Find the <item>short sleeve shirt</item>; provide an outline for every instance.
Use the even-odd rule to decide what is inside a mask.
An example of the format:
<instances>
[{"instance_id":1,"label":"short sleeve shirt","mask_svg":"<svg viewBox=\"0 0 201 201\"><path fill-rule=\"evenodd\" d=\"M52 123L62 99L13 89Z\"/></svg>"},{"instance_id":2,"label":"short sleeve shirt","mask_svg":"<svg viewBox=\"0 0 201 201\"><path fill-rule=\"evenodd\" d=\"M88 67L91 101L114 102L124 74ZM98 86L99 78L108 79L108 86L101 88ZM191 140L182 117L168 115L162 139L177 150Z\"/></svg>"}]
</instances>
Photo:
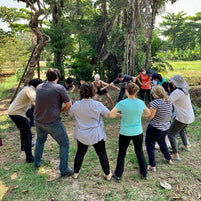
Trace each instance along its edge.
<instances>
[{"instance_id":1,"label":"short sleeve shirt","mask_svg":"<svg viewBox=\"0 0 201 201\"><path fill-rule=\"evenodd\" d=\"M36 104L34 112L35 120L39 122L40 123L46 124L50 124L55 122L60 119L60 114L62 106L62 103L65 103L70 101L70 99L67 92L63 86L55 83L53 82L46 82L42 84L41 84L37 87L36 94Z\"/></svg>"},{"instance_id":2,"label":"short sleeve shirt","mask_svg":"<svg viewBox=\"0 0 201 201\"><path fill-rule=\"evenodd\" d=\"M157 81L157 84L162 85L165 81L166 83L166 80L163 76L162 78L162 83L161 81Z\"/></svg>"},{"instance_id":3,"label":"short sleeve shirt","mask_svg":"<svg viewBox=\"0 0 201 201\"><path fill-rule=\"evenodd\" d=\"M128 99L123 100L116 104L116 109L117 107L118 111L121 111L122 115L121 122L120 133L121 135L130 136L135 136L140 134L143 132L141 120L142 114L145 108L146 108L145 104L142 100L138 99L130 99L126 98Z\"/></svg>"},{"instance_id":4,"label":"short sleeve shirt","mask_svg":"<svg viewBox=\"0 0 201 201\"><path fill-rule=\"evenodd\" d=\"M27 86L22 89L17 96L10 106L8 110L8 114L11 115L17 115L25 117L25 114L30 106L31 106L31 103L35 102L36 94L35 88L32 86Z\"/></svg>"},{"instance_id":5,"label":"short sleeve shirt","mask_svg":"<svg viewBox=\"0 0 201 201\"><path fill-rule=\"evenodd\" d=\"M124 78L122 82L121 83L117 77L113 82L115 84L124 83L128 83L126 82L132 81L132 76L126 75L124 75Z\"/></svg>"},{"instance_id":6,"label":"short sleeve shirt","mask_svg":"<svg viewBox=\"0 0 201 201\"><path fill-rule=\"evenodd\" d=\"M152 108L156 109L156 113L154 117L150 122L151 125L159 130L165 131L169 129L170 125L170 121L172 113L172 104L170 101L169 103L167 102L163 99L155 99L151 105Z\"/></svg>"},{"instance_id":7,"label":"short sleeve shirt","mask_svg":"<svg viewBox=\"0 0 201 201\"><path fill-rule=\"evenodd\" d=\"M68 88L64 82L62 85L63 87L64 85L64 88L68 91L71 87L72 89L72 85L69 85Z\"/></svg>"},{"instance_id":8,"label":"short sleeve shirt","mask_svg":"<svg viewBox=\"0 0 201 201\"><path fill-rule=\"evenodd\" d=\"M141 77L142 81L142 84L141 89L151 89L151 83L150 85L151 77L147 75L140 74L139 77ZM148 81L149 83L146 85L145 85Z\"/></svg>"},{"instance_id":9,"label":"short sleeve shirt","mask_svg":"<svg viewBox=\"0 0 201 201\"><path fill-rule=\"evenodd\" d=\"M93 145L97 143L102 140L106 140L106 134L104 128L103 117L108 117L110 111L101 103L92 99L82 99L82 100L75 102L69 110L68 112L70 115L74 115L76 119L76 124L74 132L74 138L86 145Z\"/></svg>"}]
</instances>

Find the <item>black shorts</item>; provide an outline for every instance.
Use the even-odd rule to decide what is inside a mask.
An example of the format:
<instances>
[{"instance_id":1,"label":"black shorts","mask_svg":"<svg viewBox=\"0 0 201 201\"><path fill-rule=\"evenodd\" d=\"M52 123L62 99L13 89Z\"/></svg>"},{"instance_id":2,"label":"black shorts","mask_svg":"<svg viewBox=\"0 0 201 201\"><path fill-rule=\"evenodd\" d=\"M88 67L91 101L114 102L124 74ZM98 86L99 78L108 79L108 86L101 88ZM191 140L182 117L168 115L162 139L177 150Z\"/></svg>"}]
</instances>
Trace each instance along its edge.
<instances>
[{"instance_id":1,"label":"black shorts","mask_svg":"<svg viewBox=\"0 0 201 201\"><path fill-rule=\"evenodd\" d=\"M102 89L104 90L98 90L96 93L100 96L105 94L108 93L106 89Z\"/></svg>"}]
</instances>

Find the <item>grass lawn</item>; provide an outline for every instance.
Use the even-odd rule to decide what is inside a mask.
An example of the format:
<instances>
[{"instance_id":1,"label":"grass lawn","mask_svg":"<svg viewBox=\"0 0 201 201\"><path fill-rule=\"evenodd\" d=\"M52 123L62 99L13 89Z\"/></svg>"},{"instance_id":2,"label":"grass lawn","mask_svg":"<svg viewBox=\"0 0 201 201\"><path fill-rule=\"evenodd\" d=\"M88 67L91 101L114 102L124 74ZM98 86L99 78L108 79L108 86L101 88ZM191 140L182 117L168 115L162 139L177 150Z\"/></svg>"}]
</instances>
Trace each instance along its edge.
<instances>
[{"instance_id":1,"label":"grass lawn","mask_svg":"<svg viewBox=\"0 0 201 201\"><path fill-rule=\"evenodd\" d=\"M20 151L20 138L18 130L6 113L9 103L11 97L17 84L15 75L0 85L0 135L4 144L0 148L0 200L7 201L13 201L20 200L25 201L29 200L46 201L110 201L125 201L137 200L142 201L146 200L153 201L179 200L190 201L196 201L201 199L201 159L200 155L201 127L201 118L199 110L195 121L188 128L188 137L192 145L191 152L186 152L179 149L182 162L176 162L172 165L168 165L164 160L160 151L156 149L156 154L157 172L149 172L147 181L140 178L137 161L132 144L129 146L125 162L125 169L121 183L116 183L113 178L109 183L103 179L103 173L96 154L92 146L89 148L83 163L81 173L78 180L74 180L72 177L61 179L58 168L59 164L59 146L49 135L45 148L43 157L44 163L38 170L34 170L34 165L25 163L25 153ZM116 166L118 147L118 138L120 126L120 120L117 118L113 119L104 119L105 128L107 135L106 147L112 173ZM175 70L163 75L168 79L177 73L183 75L188 79L193 81L197 86L197 79L200 78L200 70L201 61L191 62L171 62ZM75 118L69 117L67 113L62 113L62 120L68 133L70 141L69 166L73 168L73 163L77 148L76 143L73 137L75 122ZM160 182L164 180L172 186L172 190L166 190L160 186ZM112 97L115 101L118 96L118 90L108 89ZM101 96L99 100L111 109L109 104L106 98ZM75 100L79 100L79 95L75 89L75 93L69 95ZM148 123L143 117L144 134ZM144 152L148 164L148 159L145 147ZM31 130L36 134L35 127ZM183 67L188 66L188 71ZM193 76L198 77L195 80Z\"/></svg>"},{"instance_id":2,"label":"grass lawn","mask_svg":"<svg viewBox=\"0 0 201 201\"><path fill-rule=\"evenodd\" d=\"M192 146L192 152L187 152L180 150L181 162L176 162L172 165L168 165L163 159L161 152L157 149L156 154L157 172L149 172L147 181L140 178L137 161L132 144L129 146L125 162L125 169L121 183L116 183L113 178L109 183L103 179L104 175L93 147L89 148L83 163L81 173L79 179L75 180L71 177L63 179L60 178L60 174L58 169L59 163L59 147L55 141L49 136L45 147L43 158L45 163L37 170L34 169L34 165L25 163L25 153L20 151L20 142L19 131L7 115L3 114L0 118L0 134L3 141L3 145L0 149L0 200L9 201L19 200L60 201L75 201L79 200L83 201L87 200L100 201L149 200L199 200L201 197L201 191L200 186L201 182L200 151L201 127L200 117L197 117L195 122L188 127L188 136ZM116 165L118 149L118 139L120 124L120 120L116 118L114 119L104 119L107 136L106 146L111 169L113 173ZM68 133L70 141L69 166L73 168L73 162L76 152L76 142L73 138L75 119L71 117L66 113L62 113L62 120ZM166 190L160 186L160 182L164 180L172 186L172 190ZM112 90L110 92L113 98L117 98L118 91ZM104 96L99 99L107 106L110 106ZM79 95L75 92L72 97L78 101ZM145 131L148 123L144 118L143 125ZM148 164L148 158L144 146L145 156ZM36 133L35 128L32 129L33 133Z\"/></svg>"},{"instance_id":3,"label":"grass lawn","mask_svg":"<svg viewBox=\"0 0 201 201\"><path fill-rule=\"evenodd\" d=\"M199 61L167 61L173 66L174 70L172 71L164 72L162 73L164 77L168 79L170 78L177 74L179 74L185 77L186 81L188 82L190 86L194 86L201 85L201 60L197 60Z\"/></svg>"}]
</instances>

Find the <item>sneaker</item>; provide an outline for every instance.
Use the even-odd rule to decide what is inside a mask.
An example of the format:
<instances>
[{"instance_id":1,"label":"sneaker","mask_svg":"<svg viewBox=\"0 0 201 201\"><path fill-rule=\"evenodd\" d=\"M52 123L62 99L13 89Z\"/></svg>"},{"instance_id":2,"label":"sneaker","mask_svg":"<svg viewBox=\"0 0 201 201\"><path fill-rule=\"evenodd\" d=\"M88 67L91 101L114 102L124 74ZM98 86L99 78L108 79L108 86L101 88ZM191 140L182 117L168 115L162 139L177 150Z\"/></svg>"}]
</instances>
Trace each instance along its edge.
<instances>
[{"instance_id":1,"label":"sneaker","mask_svg":"<svg viewBox=\"0 0 201 201\"><path fill-rule=\"evenodd\" d=\"M34 158L30 158L25 160L27 161L25 162L29 163L33 163L34 162Z\"/></svg>"},{"instance_id":2,"label":"sneaker","mask_svg":"<svg viewBox=\"0 0 201 201\"><path fill-rule=\"evenodd\" d=\"M117 177L115 172L114 171L114 175L113 175L117 183L120 183L121 179L121 177Z\"/></svg>"},{"instance_id":3,"label":"sneaker","mask_svg":"<svg viewBox=\"0 0 201 201\"><path fill-rule=\"evenodd\" d=\"M62 173L61 172L61 177L66 177L70 176L74 173L74 169L73 168L69 168L66 172Z\"/></svg>"},{"instance_id":4,"label":"sneaker","mask_svg":"<svg viewBox=\"0 0 201 201\"><path fill-rule=\"evenodd\" d=\"M147 175L145 176L144 177L141 173L140 175L141 179L147 180L148 179Z\"/></svg>"}]
</instances>

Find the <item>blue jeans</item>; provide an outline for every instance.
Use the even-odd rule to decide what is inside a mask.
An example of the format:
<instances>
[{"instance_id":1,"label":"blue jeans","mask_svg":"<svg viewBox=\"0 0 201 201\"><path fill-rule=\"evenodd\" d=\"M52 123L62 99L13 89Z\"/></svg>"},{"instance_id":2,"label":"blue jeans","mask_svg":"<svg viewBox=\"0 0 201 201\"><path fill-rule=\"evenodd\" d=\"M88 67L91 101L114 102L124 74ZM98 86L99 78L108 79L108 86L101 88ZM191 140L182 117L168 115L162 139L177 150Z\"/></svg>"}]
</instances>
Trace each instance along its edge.
<instances>
[{"instance_id":1,"label":"blue jeans","mask_svg":"<svg viewBox=\"0 0 201 201\"><path fill-rule=\"evenodd\" d=\"M160 149L163 154L165 159L170 160L171 158L167 145L165 141L166 131L162 131L156 128L149 124L146 131L146 136L145 140L147 152L149 159L149 164L153 167L157 166L156 165L155 160L155 142L158 142Z\"/></svg>"},{"instance_id":2,"label":"blue jeans","mask_svg":"<svg viewBox=\"0 0 201 201\"><path fill-rule=\"evenodd\" d=\"M47 139L48 134L50 134L55 141L59 144L60 148L60 162L59 169L61 173L65 173L68 169L68 163L69 145L69 141L67 133L63 124L60 119L59 120L51 124L43 124L36 121L35 123L36 127L37 134L37 138L35 150L35 165L38 166L41 164L42 157L44 149L44 146Z\"/></svg>"}]
</instances>

